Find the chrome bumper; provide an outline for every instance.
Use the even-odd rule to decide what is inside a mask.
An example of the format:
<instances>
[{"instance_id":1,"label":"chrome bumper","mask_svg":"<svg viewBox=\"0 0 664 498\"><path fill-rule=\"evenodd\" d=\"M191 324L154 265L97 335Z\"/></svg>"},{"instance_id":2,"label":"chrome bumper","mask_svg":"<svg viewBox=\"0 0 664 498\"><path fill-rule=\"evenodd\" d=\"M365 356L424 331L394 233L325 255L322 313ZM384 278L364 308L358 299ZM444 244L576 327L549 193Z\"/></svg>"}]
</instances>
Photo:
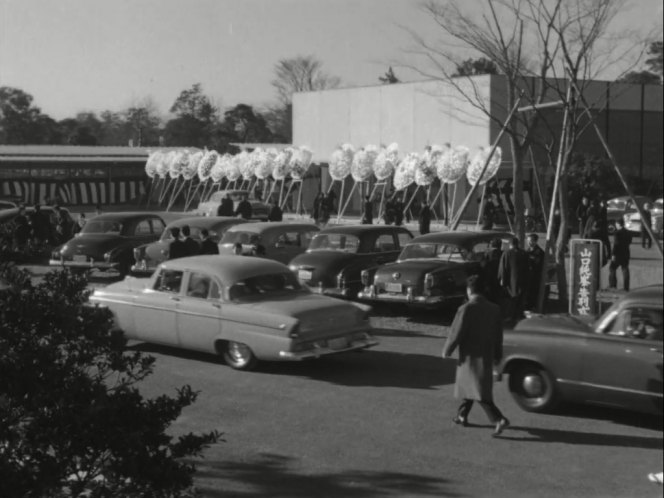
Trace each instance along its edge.
<instances>
[{"instance_id":1,"label":"chrome bumper","mask_svg":"<svg viewBox=\"0 0 664 498\"><path fill-rule=\"evenodd\" d=\"M330 287L326 288L322 287L309 287L311 292L322 295L333 297L345 298L349 298L350 294L349 289L342 289L335 287Z\"/></svg>"},{"instance_id":2,"label":"chrome bumper","mask_svg":"<svg viewBox=\"0 0 664 498\"><path fill-rule=\"evenodd\" d=\"M147 267L139 264L135 264L131 266L130 272L131 274L140 275L145 275L149 276L153 274L156 269L156 267L150 268L152 267Z\"/></svg>"},{"instance_id":3,"label":"chrome bumper","mask_svg":"<svg viewBox=\"0 0 664 498\"><path fill-rule=\"evenodd\" d=\"M425 307L430 306L437 306L456 296L419 296L411 294L404 294L376 293L374 288L372 286L358 293L358 299L377 302L393 302L400 303L412 306L421 306Z\"/></svg>"},{"instance_id":4,"label":"chrome bumper","mask_svg":"<svg viewBox=\"0 0 664 498\"><path fill-rule=\"evenodd\" d=\"M80 262L72 261L67 261L55 259L49 259L49 265L52 266L70 267L84 269L103 269L101 270L115 269L119 263L113 263L97 261Z\"/></svg>"},{"instance_id":5,"label":"chrome bumper","mask_svg":"<svg viewBox=\"0 0 664 498\"><path fill-rule=\"evenodd\" d=\"M334 349L327 347L315 347L309 350L296 352L286 351L280 351L278 356L282 359L295 361L321 357L327 355L341 353L356 350L369 348L378 344L378 341L372 338L366 338L353 341L349 341L348 346L340 349Z\"/></svg>"}]
</instances>

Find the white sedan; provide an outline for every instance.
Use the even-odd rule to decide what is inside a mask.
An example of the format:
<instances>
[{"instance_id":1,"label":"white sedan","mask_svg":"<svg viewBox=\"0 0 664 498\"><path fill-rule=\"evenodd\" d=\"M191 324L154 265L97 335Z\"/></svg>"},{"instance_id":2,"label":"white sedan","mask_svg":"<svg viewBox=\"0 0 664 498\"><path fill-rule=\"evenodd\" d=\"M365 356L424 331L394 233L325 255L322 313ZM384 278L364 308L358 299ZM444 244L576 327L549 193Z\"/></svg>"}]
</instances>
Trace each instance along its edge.
<instances>
[{"instance_id":1,"label":"white sedan","mask_svg":"<svg viewBox=\"0 0 664 498\"><path fill-rule=\"evenodd\" d=\"M664 227L663 204L664 200L661 198L655 201L650 209L651 217L651 226L653 231L656 236L662 237ZM641 217L639 212L633 212L624 215L625 227L632 232L641 232Z\"/></svg>"},{"instance_id":2,"label":"white sedan","mask_svg":"<svg viewBox=\"0 0 664 498\"><path fill-rule=\"evenodd\" d=\"M265 259L243 256L214 256L184 257L162 263L150 279L129 278L95 291L89 300L110 309L114 317L115 327L125 338L218 354L234 369L252 369L258 360L299 360L370 347L378 344L371 335L368 306L313 294L300 285L293 273L283 264Z\"/></svg>"}]
</instances>

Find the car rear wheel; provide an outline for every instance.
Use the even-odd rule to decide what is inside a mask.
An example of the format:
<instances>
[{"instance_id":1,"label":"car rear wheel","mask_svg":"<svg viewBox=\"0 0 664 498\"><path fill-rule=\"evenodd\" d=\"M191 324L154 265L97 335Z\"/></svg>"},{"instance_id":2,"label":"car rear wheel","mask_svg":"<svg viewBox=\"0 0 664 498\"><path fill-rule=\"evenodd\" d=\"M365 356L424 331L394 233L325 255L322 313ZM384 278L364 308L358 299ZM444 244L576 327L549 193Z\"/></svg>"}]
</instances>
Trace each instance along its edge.
<instances>
[{"instance_id":1,"label":"car rear wheel","mask_svg":"<svg viewBox=\"0 0 664 498\"><path fill-rule=\"evenodd\" d=\"M254 368L257 362L257 359L249 347L244 343L229 341L226 345L223 352L223 357L226 363L234 369L243 370L250 370Z\"/></svg>"},{"instance_id":2,"label":"car rear wheel","mask_svg":"<svg viewBox=\"0 0 664 498\"><path fill-rule=\"evenodd\" d=\"M539 365L533 363L520 365L509 373L509 388L514 399L519 406L523 409L530 412L545 412L553 410L558 403L558 395L555 381L551 375L543 368Z\"/></svg>"}]
</instances>

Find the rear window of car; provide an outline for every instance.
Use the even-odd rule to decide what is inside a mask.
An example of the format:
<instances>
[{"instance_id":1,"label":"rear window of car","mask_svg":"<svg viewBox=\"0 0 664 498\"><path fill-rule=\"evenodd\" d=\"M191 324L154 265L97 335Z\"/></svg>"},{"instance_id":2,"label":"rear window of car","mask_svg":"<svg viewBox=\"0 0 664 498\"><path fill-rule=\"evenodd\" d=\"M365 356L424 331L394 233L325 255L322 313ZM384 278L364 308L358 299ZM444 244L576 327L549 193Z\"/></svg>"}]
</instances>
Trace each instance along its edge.
<instances>
[{"instance_id":1,"label":"rear window of car","mask_svg":"<svg viewBox=\"0 0 664 498\"><path fill-rule=\"evenodd\" d=\"M623 200L609 200L607 204L607 207L613 209L617 209L624 210L626 206L626 202Z\"/></svg>"},{"instance_id":2,"label":"rear window of car","mask_svg":"<svg viewBox=\"0 0 664 498\"><path fill-rule=\"evenodd\" d=\"M92 219L87 222L83 228L81 232L91 234L121 234L123 226L121 222L109 220L96 220Z\"/></svg>"},{"instance_id":3,"label":"rear window of car","mask_svg":"<svg viewBox=\"0 0 664 498\"><path fill-rule=\"evenodd\" d=\"M350 253L355 253L358 251L360 244L360 240L357 236L349 234L331 233L326 234L316 234L309 245L309 251L326 250L331 250Z\"/></svg>"},{"instance_id":4,"label":"rear window of car","mask_svg":"<svg viewBox=\"0 0 664 498\"><path fill-rule=\"evenodd\" d=\"M254 244L259 243L261 239L259 235L255 232L235 231L227 231L222 238L221 243L224 244L234 244L238 243L243 244Z\"/></svg>"},{"instance_id":5,"label":"rear window of car","mask_svg":"<svg viewBox=\"0 0 664 498\"><path fill-rule=\"evenodd\" d=\"M427 259L434 258L444 260L453 260L465 261L469 259L471 253L466 249L455 245L428 243L413 243L407 245L400 254L399 260L414 259Z\"/></svg>"},{"instance_id":6,"label":"rear window of car","mask_svg":"<svg viewBox=\"0 0 664 498\"><path fill-rule=\"evenodd\" d=\"M246 301L250 301L306 292L292 272L284 272L282 273L266 274L252 277L239 281L232 285L229 290L229 298L233 301L239 302Z\"/></svg>"}]
</instances>

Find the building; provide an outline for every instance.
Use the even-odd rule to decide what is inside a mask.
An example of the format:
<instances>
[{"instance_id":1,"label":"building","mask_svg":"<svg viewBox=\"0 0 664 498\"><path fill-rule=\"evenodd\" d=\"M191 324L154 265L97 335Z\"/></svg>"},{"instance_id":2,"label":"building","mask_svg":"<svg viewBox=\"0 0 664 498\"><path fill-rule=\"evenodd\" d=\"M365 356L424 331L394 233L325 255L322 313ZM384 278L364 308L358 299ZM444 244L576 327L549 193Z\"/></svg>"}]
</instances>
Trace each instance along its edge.
<instances>
[{"instance_id":1,"label":"building","mask_svg":"<svg viewBox=\"0 0 664 498\"><path fill-rule=\"evenodd\" d=\"M460 79L457 87L442 81L427 81L296 93L293 97L293 143L307 145L315 152L314 161L325 164L336 146L346 143L359 147L369 144L399 143L401 153L420 152L428 145L449 143L474 148L493 144L508 113L505 107L506 83L504 77L497 75L482 75ZM623 172L630 177L651 180L655 185L653 194L661 195L663 154L662 87L658 85L638 85L599 81L592 81L587 84L583 94L594 109L595 118ZM548 159L542 147L533 147L533 155L525 158L526 207L540 203L537 193L538 179L542 192L551 182L553 167L546 167ZM500 143L503 153L503 162L496 178L501 201L509 213L511 204L512 160L508 137L504 136ZM562 111L553 108L542 111L543 120L537 129L539 143L546 144L559 134L562 122ZM606 155L591 126L579 138L576 150L600 156ZM471 187L464 178L458 184L457 206ZM322 187L327 189L332 179L325 172L322 176ZM473 217L479 203L471 201L468 215ZM350 201L356 212L360 205L360 195ZM536 176L533 170L533 159L538 166ZM550 94L549 100L558 100L558 95ZM347 179L346 192L353 181ZM479 106L489 111L490 117ZM469 103L468 95L475 103Z\"/></svg>"}]
</instances>

